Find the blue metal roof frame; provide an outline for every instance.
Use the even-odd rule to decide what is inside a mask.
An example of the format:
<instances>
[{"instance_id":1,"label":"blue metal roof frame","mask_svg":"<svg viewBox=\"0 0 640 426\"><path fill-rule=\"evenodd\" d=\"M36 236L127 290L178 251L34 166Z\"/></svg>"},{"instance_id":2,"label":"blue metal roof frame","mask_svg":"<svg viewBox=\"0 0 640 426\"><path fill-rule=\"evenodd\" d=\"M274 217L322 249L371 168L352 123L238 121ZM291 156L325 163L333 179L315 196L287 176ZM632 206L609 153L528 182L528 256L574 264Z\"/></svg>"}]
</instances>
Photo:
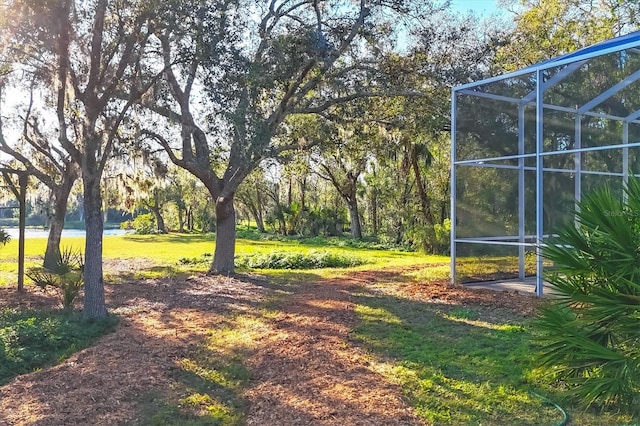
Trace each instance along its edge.
<instances>
[{"instance_id":1,"label":"blue metal roof frame","mask_svg":"<svg viewBox=\"0 0 640 426\"><path fill-rule=\"evenodd\" d=\"M634 48L640 48L640 31L635 31L625 35L606 40L596 44L553 58L538 63L521 69L516 71L461 85L453 88L454 92L459 90L468 89L487 84L536 72L536 71L569 64L574 62L588 60L599 56L618 51Z\"/></svg>"},{"instance_id":2,"label":"blue metal roof frame","mask_svg":"<svg viewBox=\"0 0 640 426\"><path fill-rule=\"evenodd\" d=\"M606 40L596 44L580 49L576 51L543 61L525 68L524 69L536 70L538 68L548 68L557 65L558 63L567 59L572 59L577 60L591 58L613 51L628 49L630 43L640 46L640 31L636 31L625 35Z\"/></svg>"},{"instance_id":3,"label":"blue metal roof frame","mask_svg":"<svg viewBox=\"0 0 640 426\"><path fill-rule=\"evenodd\" d=\"M623 76L616 75L603 83L606 87L597 87L574 105L553 105L553 98L545 102L545 92L560 83L596 58L625 51L640 55L640 30L625 35L607 40L564 55L549 59L516 71L452 88L451 107L451 228L450 240L451 248L451 280L456 281L456 243L477 244L510 245L518 247L519 279L525 279L525 256L527 248L535 247L536 265L536 293L542 296L544 285L542 248L548 235L544 231L544 173L549 172L567 172L579 177L589 174L594 170L583 170L581 154L597 150L616 149L622 152L622 172L612 171L597 171L603 176L628 178L630 173L629 162L629 149L640 147L640 141L629 141L629 123L640 124L640 104L634 106L626 105L623 114L627 117L594 110L604 101L621 93L632 85L640 83L640 65L636 60L632 66L626 67ZM466 166L502 168L501 164L494 163L505 159L518 160L518 165L510 170L518 170L518 235L484 235L474 238L460 238L457 233L457 168ZM518 105L518 154L487 158L469 158L461 161L457 160L457 144L456 129L458 95L491 99ZM544 149L544 112L549 109L574 114L575 144L569 149L550 151ZM583 116L592 116L622 122L620 141L604 146L581 146L581 122ZM535 171L535 244L527 240L530 236L525 233L525 171ZM524 152L524 106L535 106L535 152ZM491 85L507 80L517 78L531 84L525 87L532 89L527 93L519 90L510 97L499 91L492 93L491 86L498 88L509 86L511 82L506 81L504 85ZM565 169L552 169L545 166L544 159L551 155L574 155L575 167ZM574 179L575 200L579 200L582 193L582 178ZM524 161L528 158L535 158L535 169ZM513 239L514 242L505 242L505 238ZM546 72L556 68L556 72Z\"/></svg>"}]
</instances>

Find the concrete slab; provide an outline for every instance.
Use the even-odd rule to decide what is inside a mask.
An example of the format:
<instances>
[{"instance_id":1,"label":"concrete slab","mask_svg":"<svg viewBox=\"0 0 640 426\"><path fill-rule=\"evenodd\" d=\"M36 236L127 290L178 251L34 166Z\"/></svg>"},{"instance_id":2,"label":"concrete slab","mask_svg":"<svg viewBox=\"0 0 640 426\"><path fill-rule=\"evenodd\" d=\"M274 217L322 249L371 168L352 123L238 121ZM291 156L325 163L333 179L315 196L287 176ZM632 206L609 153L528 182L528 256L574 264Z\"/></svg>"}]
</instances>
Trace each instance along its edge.
<instances>
[{"instance_id":1,"label":"concrete slab","mask_svg":"<svg viewBox=\"0 0 640 426\"><path fill-rule=\"evenodd\" d=\"M516 291L520 293L528 293L535 294L535 276L524 280L514 279L494 281L474 282L463 284L467 287L474 289L478 288L483 289L488 289L498 291Z\"/></svg>"}]
</instances>

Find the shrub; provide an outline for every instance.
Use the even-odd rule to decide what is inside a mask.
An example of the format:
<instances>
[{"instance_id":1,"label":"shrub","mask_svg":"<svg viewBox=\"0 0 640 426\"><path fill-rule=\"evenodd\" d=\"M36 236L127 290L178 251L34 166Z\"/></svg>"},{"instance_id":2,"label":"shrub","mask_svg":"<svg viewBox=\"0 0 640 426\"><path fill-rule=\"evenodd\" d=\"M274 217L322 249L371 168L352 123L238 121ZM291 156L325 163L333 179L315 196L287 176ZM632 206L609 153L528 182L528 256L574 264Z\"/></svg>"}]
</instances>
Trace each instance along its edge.
<instances>
[{"instance_id":1,"label":"shrub","mask_svg":"<svg viewBox=\"0 0 640 426\"><path fill-rule=\"evenodd\" d=\"M638 418L640 413L640 307L640 183L632 178L626 191L626 202L607 188L584 197L576 214L577 223L565 225L558 233L558 237L545 246L543 255L554 262L555 270L545 275L555 294L542 310L535 324L541 332L542 354L541 361L544 366L551 367L554 375L566 382L575 396L586 405L614 405L625 408Z\"/></svg>"},{"instance_id":2,"label":"shrub","mask_svg":"<svg viewBox=\"0 0 640 426\"><path fill-rule=\"evenodd\" d=\"M183 265L194 265L206 263L211 263L213 254L211 253L205 253L200 256L200 258L192 257L182 257L178 259L178 264Z\"/></svg>"},{"instance_id":3,"label":"shrub","mask_svg":"<svg viewBox=\"0 0 640 426\"><path fill-rule=\"evenodd\" d=\"M294 253L275 251L267 253L261 253L236 257L236 266L261 269L308 269L331 268L337 268L357 266L365 263L362 259L355 257L336 254L324 251L311 251L307 253Z\"/></svg>"},{"instance_id":4,"label":"shrub","mask_svg":"<svg viewBox=\"0 0 640 426\"><path fill-rule=\"evenodd\" d=\"M136 216L131 222L131 226L134 230L136 234L146 235L156 233L156 228L155 219L152 213L147 213Z\"/></svg>"},{"instance_id":5,"label":"shrub","mask_svg":"<svg viewBox=\"0 0 640 426\"><path fill-rule=\"evenodd\" d=\"M5 245L9 242L11 238L8 232L4 229L0 228L0 246L4 246Z\"/></svg>"},{"instance_id":6,"label":"shrub","mask_svg":"<svg viewBox=\"0 0 640 426\"><path fill-rule=\"evenodd\" d=\"M84 286L84 276L83 278L84 267L83 256L81 252L66 248L61 251L53 268L47 268L41 267L29 269L26 274L33 282L44 290L50 287L54 288L59 294L63 308L67 310L71 309L75 299Z\"/></svg>"}]
</instances>

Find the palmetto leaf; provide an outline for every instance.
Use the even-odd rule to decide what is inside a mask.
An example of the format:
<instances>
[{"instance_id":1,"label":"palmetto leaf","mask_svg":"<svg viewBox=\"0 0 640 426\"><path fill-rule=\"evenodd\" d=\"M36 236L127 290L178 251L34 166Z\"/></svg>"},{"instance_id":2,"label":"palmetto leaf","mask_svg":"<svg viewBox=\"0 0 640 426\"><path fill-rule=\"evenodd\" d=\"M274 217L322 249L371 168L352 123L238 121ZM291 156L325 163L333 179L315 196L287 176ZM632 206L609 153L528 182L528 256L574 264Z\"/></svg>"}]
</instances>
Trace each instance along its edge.
<instances>
[{"instance_id":1,"label":"palmetto leaf","mask_svg":"<svg viewBox=\"0 0 640 426\"><path fill-rule=\"evenodd\" d=\"M544 276L556 294L541 311L535 323L540 332L541 355L539 359L543 366L552 367L555 374L569 384L573 392L585 405L598 404L614 404L627 409L640 419L640 414L637 401L640 381L640 185L636 179L630 178L625 201L606 188L583 197L576 215L576 223L568 224L557 232L557 238L550 240L543 251L545 258L553 262L555 268Z\"/></svg>"}]
</instances>

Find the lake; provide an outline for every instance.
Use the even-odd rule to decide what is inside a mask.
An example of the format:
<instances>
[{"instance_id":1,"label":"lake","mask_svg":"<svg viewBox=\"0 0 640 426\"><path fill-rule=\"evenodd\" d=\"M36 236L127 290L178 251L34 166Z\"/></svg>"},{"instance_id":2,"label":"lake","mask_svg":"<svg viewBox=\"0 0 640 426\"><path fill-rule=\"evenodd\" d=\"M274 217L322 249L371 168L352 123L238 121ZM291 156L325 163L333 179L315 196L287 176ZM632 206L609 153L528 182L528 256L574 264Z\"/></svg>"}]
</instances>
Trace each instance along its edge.
<instances>
[{"instance_id":1,"label":"lake","mask_svg":"<svg viewBox=\"0 0 640 426\"><path fill-rule=\"evenodd\" d=\"M47 238L49 232L48 230L32 228L27 228L25 231L25 239L30 238ZM64 229L62 233L62 237L85 237L86 234L85 230L79 229ZM134 232L129 230L115 229L104 230L104 236L122 235ZM12 239L17 240L19 236L19 228L4 228L8 233Z\"/></svg>"}]
</instances>

